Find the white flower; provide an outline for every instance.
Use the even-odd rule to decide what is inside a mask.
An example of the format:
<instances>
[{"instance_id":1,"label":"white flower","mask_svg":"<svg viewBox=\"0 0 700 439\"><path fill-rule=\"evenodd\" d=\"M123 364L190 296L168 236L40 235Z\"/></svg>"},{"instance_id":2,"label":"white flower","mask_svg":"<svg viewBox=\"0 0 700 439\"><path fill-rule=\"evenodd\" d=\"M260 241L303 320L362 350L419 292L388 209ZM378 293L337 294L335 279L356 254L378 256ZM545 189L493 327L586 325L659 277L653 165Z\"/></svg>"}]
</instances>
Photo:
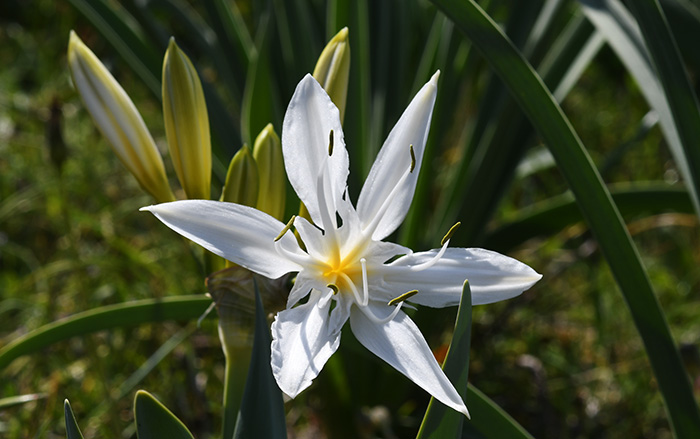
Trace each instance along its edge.
<instances>
[{"instance_id":1,"label":"white flower","mask_svg":"<svg viewBox=\"0 0 700 439\"><path fill-rule=\"evenodd\" d=\"M263 212L239 204L190 200L145 207L171 228L215 253L264 276L275 279L289 272L298 273L285 310L278 313L272 326L272 369L280 389L292 398L309 386L339 345L341 329L348 320L355 336L365 347L409 378L447 406L468 415L463 401L438 364L421 332L400 307L409 296L412 303L434 307L458 305L464 280L469 279L473 304L484 304L515 297L542 277L529 267L511 258L483 249L447 248L448 238L441 249L417 253L397 244L382 241L402 223L412 201L436 95L438 72L418 93L391 132L377 158L362 189L356 208L351 203L346 191L349 161L337 108L315 80L308 74L298 85L285 115L282 142L286 171L292 186L309 211L314 224L300 217L293 218L286 226ZM301 248L293 233L286 233L294 226L306 247ZM308 295L306 303L298 303Z\"/></svg>"}]
</instances>

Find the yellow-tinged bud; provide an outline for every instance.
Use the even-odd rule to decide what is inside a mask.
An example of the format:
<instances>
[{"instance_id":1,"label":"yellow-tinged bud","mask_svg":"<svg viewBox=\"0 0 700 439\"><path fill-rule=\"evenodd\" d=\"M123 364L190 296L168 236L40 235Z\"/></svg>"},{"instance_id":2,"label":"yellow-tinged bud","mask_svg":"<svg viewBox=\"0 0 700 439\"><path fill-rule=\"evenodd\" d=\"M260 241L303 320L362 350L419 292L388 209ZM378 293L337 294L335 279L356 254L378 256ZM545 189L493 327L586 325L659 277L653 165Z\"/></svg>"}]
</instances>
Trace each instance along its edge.
<instances>
[{"instance_id":1,"label":"yellow-tinged bud","mask_svg":"<svg viewBox=\"0 0 700 439\"><path fill-rule=\"evenodd\" d=\"M69 41L68 58L69 66L75 87L98 128L111 145L114 151L122 162L135 177L143 189L149 193L159 202L173 201L175 198L168 183L162 159L152 138L140 114L124 90L95 55L72 30Z\"/></svg>"},{"instance_id":2,"label":"yellow-tinged bud","mask_svg":"<svg viewBox=\"0 0 700 439\"><path fill-rule=\"evenodd\" d=\"M333 102L339 109L341 122L343 121L345 109L349 77L350 59L350 47L348 37L348 29L346 27L342 29L331 39L322 52L313 71L313 76L327 92Z\"/></svg>"},{"instance_id":3,"label":"yellow-tinged bud","mask_svg":"<svg viewBox=\"0 0 700 439\"><path fill-rule=\"evenodd\" d=\"M163 63L162 78L162 88L164 123L169 148L178 178L188 198L193 199L210 199L212 158L208 115L201 83L196 70L186 55L176 44L174 38L171 38Z\"/></svg>"},{"instance_id":4,"label":"yellow-tinged bud","mask_svg":"<svg viewBox=\"0 0 700 439\"><path fill-rule=\"evenodd\" d=\"M272 124L268 124L260 133L256 138L253 151L253 156L257 164L260 180L259 189L256 207L257 209L267 213L282 222L284 214L286 197L286 176L281 145L280 138L275 132Z\"/></svg>"},{"instance_id":5,"label":"yellow-tinged bud","mask_svg":"<svg viewBox=\"0 0 700 439\"><path fill-rule=\"evenodd\" d=\"M259 181L258 168L248 145L244 145L234 156L230 163L227 174L224 188L221 197L221 201L232 202L248 206L255 207L258 199Z\"/></svg>"}]
</instances>

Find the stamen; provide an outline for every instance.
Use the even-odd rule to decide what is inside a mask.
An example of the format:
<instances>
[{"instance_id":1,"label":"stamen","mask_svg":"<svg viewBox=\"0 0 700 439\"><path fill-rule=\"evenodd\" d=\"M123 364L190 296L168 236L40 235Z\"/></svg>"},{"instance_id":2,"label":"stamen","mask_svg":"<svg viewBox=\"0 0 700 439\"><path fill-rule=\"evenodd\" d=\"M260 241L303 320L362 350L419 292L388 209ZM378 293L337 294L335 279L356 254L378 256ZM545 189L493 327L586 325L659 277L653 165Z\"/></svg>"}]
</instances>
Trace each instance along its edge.
<instances>
[{"instance_id":1,"label":"stamen","mask_svg":"<svg viewBox=\"0 0 700 439\"><path fill-rule=\"evenodd\" d=\"M418 293L418 290L411 290L389 301L388 304L390 306L397 305L415 295Z\"/></svg>"},{"instance_id":2,"label":"stamen","mask_svg":"<svg viewBox=\"0 0 700 439\"><path fill-rule=\"evenodd\" d=\"M415 168L416 164L416 160L414 150L413 145L412 143L409 147L411 159L411 163L409 172L412 173Z\"/></svg>"},{"instance_id":3,"label":"stamen","mask_svg":"<svg viewBox=\"0 0 700 439\"><path fill-rule=\"evenodd\" d=\"M401 309L403 302L400 302L395 308L390 315L385 318L381 319L372 313L367 306L361 306L360 309L369 319L376 323L380 324L384 324L389 322L393 320Z\"/></svg>"},{"instance_id":4,"label":"stamen","mask_svg":"<svg viewBox=\"0 0 700 439\"><path fill-rule=\"evenodd\" d=\"M334 284L330 283L326 286L332 290L334 295L338 294L339 290L339 288Z\"/></svg>"},{"instance_id":5,"label":"stamen","mask_svg":"<svg viewBox=\"0 0 700 439\"><path fill-rule=\"evenodd\" d=\"M360 293L354 283L347 274L341 272L337 274L342 277L350 287L350 288L357 303L361 308L367 305L368 301L367 301L360 297Z\"/></svg>"},{"instance_id":6,"label":"stamen","mask_svg":"<svg viewBox=\"0 0 700 439\"><path fill-rule=\"evenodd\" d=\"M329 140L328 155L331 156L333 152L334 142L334 132L331 128L329 138Z\"/></svg>"},{"instance_id":7,"label":"stamen","mask_svg":"<svg viewBox=\"0 0 700 439\"><path fill-rule=\"evenodd\" d=\"M368 285L368 280L366 264L366 260L365 258L361 258L360 260L362 273L363 289L363 297L365 306L367 304L369 300Z\"/></svg>"},{"instance_id":8,"label":"stamen","mask_svg":"<svg viewBox=\"0 0 700 439\"><path fill-rule=\"evenodd\" d=\"M289 221L279 234L274 240L274 243L278 241L290 230L293 225L296 216L294 215L293 214Z\"/></svg>"},{"instance_id":9,"label":"stamen","mask_svg":"<svg viewBox=\"0 0 700 439\"><path fill-rule=\"evenodd\" d=\"M461 225L461 222L457 222L452 226L442 239L440 243L441 246L445 244L446 241L450 240L453 235L456 231Z\"/></svg>"},{"instance_id":10,"label":"stamen","mask_svg":"<svg viewBox=\"0 0 700 439\"><path fill-rule=\"evenodd\" d=\"M439 252L430 260L421 264L410 266L410 271L422 271L427 269L431 267L437 263L441 259L445 252L449 244L449 238L443 245Z\"/></svg>"}]
</instances>

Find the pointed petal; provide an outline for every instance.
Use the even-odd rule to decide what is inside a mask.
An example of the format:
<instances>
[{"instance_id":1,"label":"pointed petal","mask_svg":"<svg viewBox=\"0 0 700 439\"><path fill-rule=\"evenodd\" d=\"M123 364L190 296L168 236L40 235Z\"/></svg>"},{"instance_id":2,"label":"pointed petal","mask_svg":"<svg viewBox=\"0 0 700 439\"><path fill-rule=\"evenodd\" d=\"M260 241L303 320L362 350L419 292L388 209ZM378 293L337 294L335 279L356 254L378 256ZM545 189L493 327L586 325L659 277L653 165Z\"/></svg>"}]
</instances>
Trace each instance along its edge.
<instances>
[{"instance_id":1,"label":"pointed petal","mask_svg":"<svg viewBox=\"0 0 700 439\"><path fill-rule=\"evenodd\" d=\"M416 95L390 133L378 155L371 169L358 200L358 213L364 226L370 224L378 214L382 217L371 238L381 240L393 232L403 221L412 201L424 151L437 92L438 71L432 78ZM403 175L411 168L410 144L413 146L415 157L415 167L402 182ZM383 214L382 206L386 203L391 203Z\"/></svg>"},{"instance_id":2,"label":"pointed petal","mask_svg":"<svg viewBox=\"0 0 700 439\"><path fill-rule=\"evenodd\" d=\"M321 191L325 197L330 217L335 219L336 204L345 189L349 168L349 160L344 141L338 110L326 93L311 75L307 75L299 83L291 100L284 118L282 134L282 144L285 166L289 180L299 197L306 206L315 224L321 225L320 206L324 202L319 202L318 177L325 167L327 186ZM331 129L333 133L333 154L329 157L329 140Z\"/></svg>"},{"instance_id":3,"label":"pointed petal","mask_svg":"<svg viewBox=\"0 0 700 439\"><path fill-rule=\"evenodd\" d=\"M287 253L294 253L289 256L282 256L276 251L274 240L284 226L281 222L253 208L236 204L205 200L186 200L144 207L140 210L149 211L170 228L216 254L266 277L275 279L287 273L301 270L301 265L291 260L291 256L306 257L298 248L293 234L287 233L279 241Z\"/></svg>"},{"instance_id":4,"label":"pointed petal","mask_svg":"<svg viewBox=\"0 0 700 439\"><path fill-rule=\"evenodd\" d=\"M416 289L420 292L409 300L417 304L433 307L443 307L459 305L463 282L468 279L472 295L472 305L486 304L515 297L528 289L542 277L530 267L514 259L489 250L474 248L469 249L459 248L448 248L442 258L434 266L422 271L412 271L409 267L429 261L437 254L438 250L416 253L403 257L384 267L385 271L383 289L387 289L388 297L393 297L406 291Z\"/></svg>"},{"instance_id":5,"label":"pointed petal","mask_svg":"<svg viewBox=\"0 0 700 439\"><path fill-rule=\"evenodd\" d=\"M468 416L468 412L460 396L440 367L421 332L412 320L404 313L400 311L393 320L387 323L379 324L370 319L358 308L353 308L350 317L351 328L356 337L366 348L417 384L442 403ZM368 310L383 319L393 308L383 305L370 305Z\"/></svg>"},{"instance_id":6,"label":"pointed petal","mask_svg":"<svg viewBox=\"0 0 700 439\"><path fill-rule=\"evenodd\" d=\"M281 390L292 398L308 387L323 367L332 354L337 350L340 342L340 327L331 328L329 324L329 317L330 301L325 301L325 306L320 306L322 294L314 291L308 303L278 313L272 325L271 363L273 374Z\"/></svg>"}]
</instances>

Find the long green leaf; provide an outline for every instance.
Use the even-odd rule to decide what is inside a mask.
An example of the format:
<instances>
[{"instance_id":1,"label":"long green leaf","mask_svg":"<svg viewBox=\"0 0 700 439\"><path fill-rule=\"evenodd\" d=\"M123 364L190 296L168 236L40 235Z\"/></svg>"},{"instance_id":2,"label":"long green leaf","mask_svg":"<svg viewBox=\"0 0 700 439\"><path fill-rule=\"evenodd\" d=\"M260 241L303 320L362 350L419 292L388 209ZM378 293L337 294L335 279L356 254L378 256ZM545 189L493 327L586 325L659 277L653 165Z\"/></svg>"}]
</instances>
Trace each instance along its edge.
<instances>
[{"instance_id":1,"label":"long green leaf","mask_svg":"<svg viewBox=\"0 0 700 439\"><path fill-rule=\"evenodd\" d=\"M664 91L680 137L684 155L688 163L690 174L685 176L687 185L694 187L694 194L700 194L700 109L695 92L686 73L685 67L681 60L679 51L658 0L637 0L629 3L629 7L637 19L639 25L647 47ZM700 215L700 205L698 205L698 215Z\"/></svg>"},{"instance_id":2,"label":"long green leaf","mask_svg":"<svg viewBox=\"0 0 700 439\"><path fill-rule=\"evenodd\" d=\"M533 437L515 420L506 412L487 396L471 384L469 384L466 400L467 405L470 409L473 422L465 422L462 437L465 438L475 438L475 437L492 439L515 438L532 439Z\"/></svg>"},{"instance_id":3,"label":"long green leaf","mask_svg":"<svg viewBox=\"0 0 700 439\"><path fill-rule=\"evenodd\" d=\"M472 306L471 293L467 280L463 287L462 294L457 314L453 338L443 364L443 369L448 378L452 381L461 397L465 399L467 393L471 334L471 310ZM461 432L463 423L465 419L464 415L431 398L428 407L417 436L417 439L458 437Z\"/></svg>"},{"instance_id":4,"label":"long green leaf","mask_svg":"<svg viewBox=\"0 0 700 439\"><path fill-rule=\"evenodd\" d=\"M484 247L498 251L505 252L532 238L551 236L570 226L583 222L584 218L571 193L565 193L524 209L514 218L488 233L484 241ZM633 217L645 214L657 214L665 212L693 213L693 207L688 192L684 189L661 184L635 185L623 184L610 187L611 194L623 217Z\"/></svg>"},{"instance_id":5,"label":"long green leaf","mask_svg":"<svg viewBox=\"0 0 700 439\"><path fill-rule=\"evenodd\" d=\"M697 144L685 145L680 129L674 117L668 97L664 92L644 43L642 35L637 27L631 14L619 0L579 0L586 17L592 22L603 36L625 66L630 74L635 80L641 92L650 106L658 113L660 126L676 164L681 174L688 183L687 187L693 201L696 212L700 215L700 192L697 187L697 181L692 170L692 165L686 153L686 148L697 149Z\"/></svg>"},{"instance_id":6,"label":"long green leaf","mask_svg":"<svg viewBox=\"0 0 700 439\"><path fill-rule=\"evenodd\" d=\"M160 61L163 57L135 31L129 26L123 12L118 9L114 9L104 0L68 0L71 4L91 22L97 31L101 33L110 43L131 68L141 79L155 96L159 98L161 93L160 74Z\"/></svg>"},{"instance_id":7,"label":"long green leaf","mask_svg":"<svg viewBox=\"0 0 700 439\"><path fill-rule=\"evenodd\" d=\"M260 438L277 439L287 439L285 415L282 393L278 386L272 373L270 360L271 356L271 339L268 325L257 285L255 283L256 300L255 332L250 366L242 402L234 434L234 439Z\"/></svg>"},{"instance_id":8,"label":"long green leaf","mask_svg":"<svg viewBox=\"0 0 700 439\"><path fill-rule=\"evenodd\" d=\"M490 18L473 1L433 0L457 25L470 39L509 88L513 96L544 139L574 194L588 225L596 236L601 249L621 290L641 337L676 433L679 437L693 437L700 432L700 416L690 383L664 316L637 251L615 205L580 140L551 94L529 64Z\"/></svg>"},{"instance_id":9,"label":"long green leaf","mask_svg":"<svg viewBox=\"0 0 700 439\"><path fill-rule=\"evenodd\" d=\"M66 428L67 439L83 439L83 436L80 430L70 405L70 404L67 398L64 402L64 412Z\"/></svg>"},{"instance_id":10,"label":"long green leaf","mask_svg":"<svg viewBox=\"0 0 700 439\"><path fill-rule=\"evenodd\" d=\"M161 403L151 394L143 390L139 390L136 394L134 402L134 411L136 427L138 439L194 439L194 437L180 420L166 407Z\"/></svg>"},{"instance_id":11,"label":"long green leaf","mask_svg":"<svg viewBox=\"0 0 700 439\"><path fill-rule=\"evenodd\" d=\"M102 330L118 327L124 328L149 323L171 320L181 321L195 319L201 315L211 303L211 299L200 295L172 297L161 299L149 299L106 306L77 314L41 327L17 339L0 350L0 370L4 368L15 359L21 356L33 353L54 343L79 335L83 335Z\"/></svg>"}]
</instances>

